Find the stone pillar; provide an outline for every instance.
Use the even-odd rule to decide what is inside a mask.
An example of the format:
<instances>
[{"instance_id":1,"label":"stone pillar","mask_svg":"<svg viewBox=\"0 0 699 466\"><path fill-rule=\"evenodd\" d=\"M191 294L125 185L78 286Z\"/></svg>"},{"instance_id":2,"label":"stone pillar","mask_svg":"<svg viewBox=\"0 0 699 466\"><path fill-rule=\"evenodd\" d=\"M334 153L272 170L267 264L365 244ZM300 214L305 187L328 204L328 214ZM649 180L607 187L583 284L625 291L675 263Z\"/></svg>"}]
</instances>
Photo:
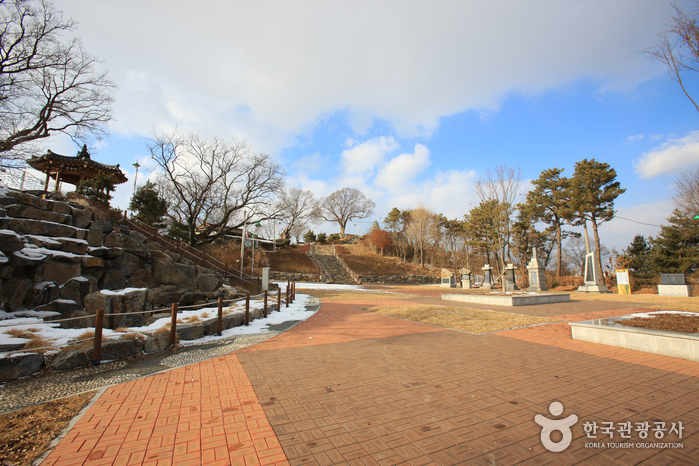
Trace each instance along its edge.
<instances>
[{"instance_id":1,"label":"stone pillar","mask_svg":"<svg viewBox=\"0 0 699 466\"><path fill-rule=\"evenodd\" d=\"M484 279L483 283L481 287L484 289L491 289L493 284L492 283L492 270L490 265L489 264L485 264L482 268L484 275Z\"/></svg>"},{"instance_id":2,"label":"stone pillar","mask_svg":"<svg viewBox=\"0 0 699 466\"><path fill-rule=\"evenodd\" d=\"M599 276L601 272L597 264L594 253L587 253L585 260L585 264L584 285L578 287L578 292L599 293L605 293L609 292L608 288L604 285L600 284Z\"/></svg>"},{"instance_id":3,"label":"stone pillar","mask_svg":"<svg viewBox=\"0 0 699 466\"><path fill-rule=\"evenodd\" d=\"M262 291L269 290L269 275L270 267L262 267Z\"/></svg>"},{"instance_id":4,"label":"stone pillar","mask_svg":"<svg viewBox=\"0 0 699 466\"><path fill-rule=\"evenodd\" d=\"M532 258L527 267L530 285L526 290L532 292L547 291L545 276L545 269L537 255L537 248L532 248Z\"/></svg>"},{"instance_id":5,"label":"stone pillar","mask_svg":"<svg viewBox=\"0 0 699 466\"><path fill-rule=\"evenodd\" d=\"M470 273L465 273L461 274L461 287L464 289L471 289L472 287L471 273L469 272Z\"/></svg>"},{"instance_id":6,"label":"stone pillar","mask_svg":"<svg viewBox=\"0 0 699 466\"><path fill-rule=\"evenodd\" d=\"M516 283L515 274L515 269L514 265L510 263L506 265L505 284L505 291L513 291L519 289Z\"/></svg>"}]
</instances>

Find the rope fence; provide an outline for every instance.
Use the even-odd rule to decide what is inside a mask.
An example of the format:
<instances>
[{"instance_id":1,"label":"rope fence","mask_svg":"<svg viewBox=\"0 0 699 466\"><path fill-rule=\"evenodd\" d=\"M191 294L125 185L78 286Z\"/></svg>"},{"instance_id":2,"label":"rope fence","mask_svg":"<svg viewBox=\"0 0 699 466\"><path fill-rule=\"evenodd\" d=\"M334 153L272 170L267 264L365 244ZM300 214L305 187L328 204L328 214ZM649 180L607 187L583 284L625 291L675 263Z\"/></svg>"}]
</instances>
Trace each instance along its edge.
<instances>
[{"instance_id":1,"label":"rope fence","mask_svg":"<svg viewBox=\"0 0 699 466\"><path fill-rule=\"evenodd\" d=\"M113 313L105 314L104 309L98 309L95 315L89 316L84 316L14 325L11 327L30 327L38 325L50 325L73 321L83 321L87 319L95 319L94 336L78 340L71 340L66 345L70 347L77 346L86 341L94 340L91 363L95 366L99 365L101 360L101 348L103 339L104 317L129 316L144 314L153 314L169 312L171 317L170 324L169 347L175 347L177 340L177 334L178 312L190 309L203 309L217 305L217 336L222 336L223 328L223 311L224 303L228 305L239 302L245 301L244 325L248 326L250 322L250 300L262 297L263 302L262 313L264 318L268 317L269 304L269 291L265 290L261 293L251 296L249 292L243 297L225 300L221 296L215 301L194 305L180 307L178 303L174 303L168 308L161 308L145 311L122 313ZM295 282L288 281L286 287L286 297L282 299L282 287L278 285L276 294L277 298L276 311L281 312L282 301L288 307L295 299ZM43 350L56 350L55 345L46 347L32 348L15 350L6 352L8 354L35 352ZM0 324L0 331L4 327Z\"/></svg>"}]
</instances>

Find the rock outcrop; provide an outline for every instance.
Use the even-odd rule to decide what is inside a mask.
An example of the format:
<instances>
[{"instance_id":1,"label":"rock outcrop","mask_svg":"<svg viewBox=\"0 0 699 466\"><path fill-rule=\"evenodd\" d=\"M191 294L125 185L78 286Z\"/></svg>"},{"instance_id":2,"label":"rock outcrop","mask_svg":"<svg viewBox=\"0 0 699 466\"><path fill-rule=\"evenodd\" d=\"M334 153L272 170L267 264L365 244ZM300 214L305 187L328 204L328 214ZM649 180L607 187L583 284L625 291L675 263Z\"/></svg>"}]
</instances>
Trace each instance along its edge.
<instances>
[{"instance_id":1,"label":"rock outcrop","mask_svg":"<svg viewBox=\"0 0 699 466\"><path fill-rule=\"evenodd\" d=\"M28 193L4 189L0 194L0 309L9 312L25 310L51 311L55 319L86 317L81 320L63 323L64 326L81 327L93 326L96 309L103 308L106 314L142 312L177 303L184 305L216 299L224 282L221 275L167 250L142 234L111 220L109 213L79 201L68 201L60 195L48 200ZM108 328L141 325L150 317L146 313L129 316L109 317L104 323ZM109 294L109 290L122 290L117 294Z\"/></svg>"}]
</instances>

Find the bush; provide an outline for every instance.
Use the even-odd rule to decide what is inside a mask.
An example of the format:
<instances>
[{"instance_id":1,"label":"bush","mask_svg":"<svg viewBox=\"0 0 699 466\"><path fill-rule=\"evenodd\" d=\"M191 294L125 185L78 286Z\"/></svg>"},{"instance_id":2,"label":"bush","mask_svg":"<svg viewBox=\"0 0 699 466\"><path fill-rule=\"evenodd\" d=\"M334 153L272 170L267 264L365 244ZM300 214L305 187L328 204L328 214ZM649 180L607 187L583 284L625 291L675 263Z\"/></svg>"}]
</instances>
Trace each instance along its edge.
<instances>
[{"instance_id":1,"label":"bush","mask_svg":"<svg viewBox=\"0 0 699 466\"><path fill-rule=\"evenodd\" d=\"M326 241L327 237L325 233L319 233L316 238L317 241L322 243Z\"/></svg>"},{"instance_id":2,"label":"bush","mask_svg":"<svg viewBox=\"0 0 699 466\"><path fill-rule=\"evenodd\" d=\"M340 234L338 233L332 233L334 234L330 234L327 238L327 242L333 243L339 241L340 239Z\"/></svg>"},{"instance_id":3,"label":"bush","mask_svg":"<svg viewBox=\"0 0 699 466\"><path fill-rule=\"evenodd\" d=\"M314 233L309 229L305 234L303 237L305 243L312 243L316 241L316 237Z\"/></svg>"}]
</instances>

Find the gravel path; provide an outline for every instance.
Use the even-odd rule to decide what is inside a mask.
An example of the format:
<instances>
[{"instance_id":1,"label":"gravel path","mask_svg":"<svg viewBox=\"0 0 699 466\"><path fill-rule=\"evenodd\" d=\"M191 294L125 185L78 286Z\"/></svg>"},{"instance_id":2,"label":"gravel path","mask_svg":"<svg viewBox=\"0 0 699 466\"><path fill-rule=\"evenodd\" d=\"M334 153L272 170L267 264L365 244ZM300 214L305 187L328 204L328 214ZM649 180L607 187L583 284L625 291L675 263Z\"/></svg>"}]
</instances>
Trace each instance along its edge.
<instances>
[{"instance_id":1,"label":"gravel path","mask_svg":"<svg viewBox=\"0 0 699 466\"><path fill-rule=\"evenodd\" d=\"M67 371L52 371L8 383L0 388L0 413L10 412L25 407L106 387L163 371L197 362L237 350L271 338L292 327L301 321L293 320L278 324L270 325L267 333L244 334L218 340L213 343L191 346L181 347L174 351L167 351L145 355L139 358L103 363L99 366L90 366ZM316 301L306 309L313 312L320 307L320 303Z\"/></svg>"}]
</instances>

